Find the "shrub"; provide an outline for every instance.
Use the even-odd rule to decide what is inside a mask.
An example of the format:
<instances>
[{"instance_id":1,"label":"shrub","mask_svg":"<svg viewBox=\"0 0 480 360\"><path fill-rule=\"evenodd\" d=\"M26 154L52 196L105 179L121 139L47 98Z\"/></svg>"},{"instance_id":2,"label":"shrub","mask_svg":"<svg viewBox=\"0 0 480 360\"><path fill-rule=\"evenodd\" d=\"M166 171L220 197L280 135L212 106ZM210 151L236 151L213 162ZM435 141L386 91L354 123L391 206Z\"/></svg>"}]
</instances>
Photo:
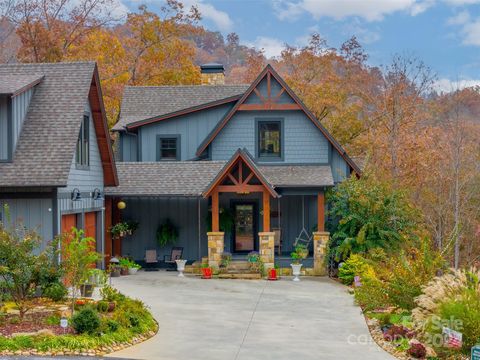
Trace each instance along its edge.
<instances>
[{"instance_id":1,"label":"shrub","mask_svg":"<svg viewBox=\"0 0 480 360\"><path fill-rule=\"evenodd\" d=\"M102 300L97 303L97 310L104 313L108 311L109 307L109 303L106 301Z\"/></svg>"},{"instance_id":2,"label":"shrub","mask_svg":"<svg viewBox=\"0 0 480 360\"><path fill-rule=\"evenodd\" d=\"M397 325L393 325L387 329L384 333L384 339L388 341L394 341L399 340L402 338L407 338L407 334L409 333L409 329L405 327Z\"/></svg>"},{"instance_id":3,"label":"shrub","mask_svg":"<svg viewBox=\"0 0 480 360\"><path fill-rule=\"evenodd\" d=\"M102 299L108 302L116 302L114 301L121 302L123 301L127 298L116 289L110 286L106 285L101 290Z\"/></svg>"},{"instance_id":4,"label":"shrub","mask_svg":"<svg viewBox=\"0 0 480 360\"><path fill-rule=\"evenodd\" d=\"M416 226L417 212L410 206L405 193L394 189L387 183L382 183L365 174L359 179L353 176L339 184L329 192L327 197L331 209L329 213L339 221L333 228L329 249L337 261L346 260L351 254L366 253L371 249L379 247L389 250L396 249L407 240L406 234L410 235L415 232Z\"/></svg>"},{"instance_id":5,"label":"shrub","mask_svg":"<svg viewBox=\"0 0 480 360\"><path fill-rule=\"evenodd\" d=\"M426 357L427 352L425 346L420 343L413 343L407 351L408 354L414 358L416 358L421 359Z\"/></svg>"},{"instance_id":6,"label":"shrub","mask_svg":"<svg viewBox=\"0 0 480 360\"><path fill-rule=\"evenodd\" d=\"M71 322L72 320L72 325L76 332L81 334L83 333L87 333L91 334L95 333L100 326L100 319L96 311L90 307L85 307L79 311L72 317Z\"/></svg>"},{"instance_id":7,"label":"shrub","mask_svg":"<svg viewBox=\"0 0 480 360\"><path fill-rule=\"evenodd\" d=\"M391 306L390 300L387 294L386 290L385 283L380 280L376 278L367 278L362 282L362 286L355 288L355 294L354 292L355 299L358 305L362 307L366 311L371 311L384 308Z\"/></svg>"},{"instance_id":8,"label":"shrub","mask_svg":"<svg viewBox=\"0 0 480 360\"><path fill-rule=\"evenodd\" d=\"M68 294L68 290L67 289L62 283L58 282L51 284L43 290L43 295L48 298L56 302L64 301Z\"/></svg>"},{"instance_id":9,"label":"shrub","mask_svg":"<svg viewBox=\"0 0 480 360\"><path fill-rule=\"evenodd\" d=\"M354 276L360 276L361 279L370 278L375 276L372 266L367 263L364 258L357 254L353 254L345 261L343 265L339 270L339 277L342 282L347 285L351 285L354 281Z\"/></svg>"},{"instance_id":10,"label":"shrub","mask_svg":"<svg viewBox=\"0 0 480 360\"><path fill-rule=\"evenodd\" d=\"M108 319L106 323L108 331L111 332L116 332L119 328L120 325L119 324L117 321L110 319Z\"/></svg>"}]
</instances>

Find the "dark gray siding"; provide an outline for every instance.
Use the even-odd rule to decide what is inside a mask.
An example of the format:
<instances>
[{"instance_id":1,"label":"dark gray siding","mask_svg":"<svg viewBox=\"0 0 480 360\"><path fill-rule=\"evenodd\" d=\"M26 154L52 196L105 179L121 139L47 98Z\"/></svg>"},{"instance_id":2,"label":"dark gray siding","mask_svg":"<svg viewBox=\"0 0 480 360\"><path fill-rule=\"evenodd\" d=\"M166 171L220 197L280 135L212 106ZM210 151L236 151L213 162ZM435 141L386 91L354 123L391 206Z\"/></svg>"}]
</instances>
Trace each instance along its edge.
<instances>
[{"instance_id":1,"label":"dark gray siding","mask_svg":"<svg viewBox=\"0 0 480 360\"><path fill-rule=\"evenodd\" d=\"M334 180L335 183L339 182L345 179L349 174L349 167L348 165L341 155L334 149L333 148L331 160L332 173Z\"/></svg>"},{"instance_id":2,"label":"dark gray siding","mask_svg":"<svg viewBox=\"0 0 480 360\"><path fill-rule=\"evenodd\" d=\"M7 96L0 96L0 160L8 160L8 138L9 133L8 128L8 123Z\"/></svg>"},{"instance_id":3,"label":"dark gray siding","mask_svg":"<svg viewBox=\"0 0 480 360\"><path fill-rule=\"evenodd\" d=\"M15 150L18 139L20 135L25 118L28 111L29 104L34 92L34 88L31 88L13 98L12 99L12 121L13 143L13 148Z\"/></svg>"},{"instance_id":4,"label":"dark gray siding","mask_svg":"<svg viewBox=\"0 0 480 360\"><path fill-rule=\"evenodd\" d=\"M200 143L204 140L214 127L233 105L228 104L190 114L180 117L166 120L144 126L139 129L139 133L141 146L141 161L156 161L156 147L157 135L180 135L181 139L181 160L190 160L196 157L195 153Z\"/></svg>"},{"instance_id":5,"label":"dark gray siding","mask_svg":"<svg viewBox=\"0 0 480 360\"><path fill-rule=\"evenodd\" d=\"M137 260L143 260L145 255L145 250L155 248L163 260L163 255L170 255L171 245L164 248L159 247L156 241L156 232L158 227L165 219L169 218L179 228L179 238L175 246L180 246L184 247L184 258L190 260L195 260L207 255L207 232L206 228L207 202L206 200L201 199L200 219L198 211L198 198L151 198L130 198L124 199L127 205L126 209L122 210L122 220L134 220L139 222L139 228L132 236L124 238L122 244L122 255L128 255ZM201 240L199 245L199 231L198 233L199 221L201 227L200 236Z\"/></svg>"},{"instance_id":6,"label":"dark gray siding","mask_svg":"<svg viewBox=\"0 0 480 360\"><path fill-rule=\"evenodd\" d=\"M306 116L302 111L285 111L255 112L238 112L221 131L213 141L211 145L212 160L228 160L238 148L246 148L252 155L256 154L257 139L256 138L256 119L267 120L270 118L283 118L284 128L284 163L328 163L329 155L329 142L313 123Z\"/></svg>"},{"instance_id":7,"label":"dark gray siding","mask_svg":"<svg viewBox=\"0 0 480 360\"><path fill-rule=\"evenodd\" d=\"M24 226L28 229L37 231L42 238L42 249L51 240L53 239L53 204L52 199L46 198L19 198L17 199L0 199L0 212L2 221L7 221L7 216L4 209L4 204L7 204L9 209L11 223L12 223L18 226Z\"/></svg>"}]
</instances>

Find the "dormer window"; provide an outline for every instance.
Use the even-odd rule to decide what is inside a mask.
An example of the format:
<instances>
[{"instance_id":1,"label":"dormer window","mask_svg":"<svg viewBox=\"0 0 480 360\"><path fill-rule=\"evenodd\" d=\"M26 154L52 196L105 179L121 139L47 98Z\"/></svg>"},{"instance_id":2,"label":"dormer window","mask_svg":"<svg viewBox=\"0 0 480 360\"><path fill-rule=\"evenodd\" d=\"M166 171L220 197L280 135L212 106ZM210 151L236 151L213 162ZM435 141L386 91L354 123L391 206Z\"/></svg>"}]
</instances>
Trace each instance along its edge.
<instances>
[{"instance_id":1,"label":"dormer window","mask_svg":"<svg viewBox=\"0 0 480 360\"><path fill-rule=\"evenodd\" d=\"M180 135L157 135L157 161L173 161L180 160Z\"/></svg>"},{"instance_id":2,"label":"dormer window","mask_svg":"<svg viewBox=\"0 0 480 360\"><path fill-rule=\"evenodd\" d=\"M89 165L90 156L89 151L89 115L84 115L82 122L78 139L77 143L76 154L76 162L77 168L88 169Z\"/></svg>"}]
</instances>

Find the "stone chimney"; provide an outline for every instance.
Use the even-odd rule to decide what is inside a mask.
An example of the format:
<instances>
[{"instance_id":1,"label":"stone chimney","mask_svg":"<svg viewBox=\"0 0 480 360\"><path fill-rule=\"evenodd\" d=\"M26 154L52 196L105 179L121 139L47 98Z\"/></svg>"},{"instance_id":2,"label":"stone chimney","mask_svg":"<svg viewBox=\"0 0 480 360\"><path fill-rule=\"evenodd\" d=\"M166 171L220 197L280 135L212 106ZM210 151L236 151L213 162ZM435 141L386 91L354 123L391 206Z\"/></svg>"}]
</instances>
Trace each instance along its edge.
<instances>
[{"instance_id":1,"label":"stone chimney","mask_svg":"<svg viewBox=\"0 0 480 360\"><path fill-rule=\"evenodd\" d=\"M213 63L207 63L209 64L204 64L200 66L201 72L201 81L202 85L225 85L225 70L223 64Z\"/></svg>"}]
</instances>

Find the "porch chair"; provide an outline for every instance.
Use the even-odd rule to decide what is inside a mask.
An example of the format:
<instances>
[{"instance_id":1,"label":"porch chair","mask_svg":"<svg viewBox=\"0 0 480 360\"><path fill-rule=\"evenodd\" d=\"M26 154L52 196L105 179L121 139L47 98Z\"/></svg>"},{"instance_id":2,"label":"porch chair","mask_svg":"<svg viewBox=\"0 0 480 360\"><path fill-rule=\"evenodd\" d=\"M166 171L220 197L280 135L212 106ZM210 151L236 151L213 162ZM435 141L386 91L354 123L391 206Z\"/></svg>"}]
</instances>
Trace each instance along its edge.
<instances>
[{"instance_id":1,"label":"porch chair","mask_svg":"<svg viewBox=\"0 0 480 360\"><path fill-rule=\"evenodd\" d=\"M175 260L177 260L182 259L183 251L184 247L173 247L170 255L165 255L164 257L164 261L167 266L167 271L176 271L176 264Z\"/></svg>"},{"instance_id":2,"label":"porch chair","mask_svg":"<svg viewBox=\"0 0 480 360\"><path fill-rule=\"evenodd\" d=\"M281 254L282 241L281 238L281 229L279 228L275 228L273 229L274 235L274 244L275 250L280 257Z\"/></svg>"},{"instance_id":3,"label":"porch chair","mask_svg":"<svg viewBox=\"0 0 480 360\"><path fill-rule=\"evenodd\" d=\"M157 271L159 270L158 265L158 257L156 249L146 249L145 252L145 262L146 266L145 267L145 271Z\"/></svg>"}]
</instances>

